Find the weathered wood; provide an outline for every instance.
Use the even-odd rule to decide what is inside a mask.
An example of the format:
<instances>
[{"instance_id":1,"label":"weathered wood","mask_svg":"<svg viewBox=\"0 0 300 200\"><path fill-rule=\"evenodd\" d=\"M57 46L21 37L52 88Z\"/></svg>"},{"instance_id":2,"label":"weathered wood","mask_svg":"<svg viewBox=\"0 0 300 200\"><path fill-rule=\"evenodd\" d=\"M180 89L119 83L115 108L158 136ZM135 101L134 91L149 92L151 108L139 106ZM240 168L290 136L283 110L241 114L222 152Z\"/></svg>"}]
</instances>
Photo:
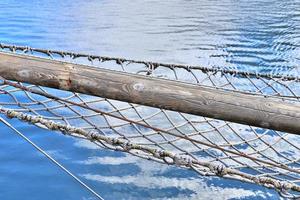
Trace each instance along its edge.
<instances>
[{"instance_id":1,"label":"weathered wood","mask_svg":"<svg viewBox=\"0 0 300 200\"><path fill-rule=\"evenodd\" d=\"M134 103L192 114L244 124L287 132L296 134L300 134L300 105L278 101L268 98L235 92L227 91L196 85L157 78L119 72L63 62L22 55L18 55L6 53L0 53L0 75L6 79L29 83L54 88L87 94L128 102Z\"/></svg>"}]
</instances>

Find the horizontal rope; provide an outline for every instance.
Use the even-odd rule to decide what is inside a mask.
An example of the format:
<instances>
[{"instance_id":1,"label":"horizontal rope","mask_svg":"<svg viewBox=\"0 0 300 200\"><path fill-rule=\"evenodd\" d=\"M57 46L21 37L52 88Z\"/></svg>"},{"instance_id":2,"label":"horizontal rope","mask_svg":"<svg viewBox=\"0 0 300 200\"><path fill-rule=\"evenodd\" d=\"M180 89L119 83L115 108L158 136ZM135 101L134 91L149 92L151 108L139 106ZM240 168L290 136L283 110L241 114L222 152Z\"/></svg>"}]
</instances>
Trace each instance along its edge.
<instances>
[{"instance_id":1,"label":"horizontal rope","mask_svg":"<svg viewBox=\"0 0 300 200\"><path fill-rule=\"evenodd\" d=\"M300 176L299 175L300 159L296 156L300 154L300 149L297 144L298 138L292 135L276 131L232 123L224 121L190 115L123 102L93 96L74 93L42 87L38 85L31 85L0 79L0 105L7 110L17 111L25 114L29 112L36 117L40 116L44 120L60 124L51 126L55 131L61 125L79 129L89 134L104 135L108 140L95 139L76 133L64 133L72 136L87 139L104 148L121 151L143 158L165 164L176 165L196 171L202 175L210 175L250 182L276 189L282 196L292 198L298 193ZM160 77L198 84L224 90L228 90L261 96L294 103L299 102L300 90L299 77L280 74L247 73L243 71L217 68L159 63L112 57L92 55L19 46L1 44L0 47L3 51L44 57L69 62L69 58L76 63L81 63L111 69L127 72ZM48 128L39 122L35 124L39 127ZM192 78L187 81L185 73L189 74Z\"/></svg>"},{"instance_id":2,"label":"horizontal rope","mask_svg":"<svg viewBox=\"0 0 300 200\"><path fill-rule=\"evenodd\" d=\"M32 93L47 97L52 99L61 101L81 107L96 112L101 113L101 115L106 115L117 119L126 121L130 123L145 127L157 131L161 133L165 133L176 137L191 141L192 142L200 144L216 149L236 155L238 155L246 158L252 160L275 167L281 168L292 172L299 173L300 173L300 171L296 169L290 168L284 165L268 162L245 154L241 154L235 151L233 151L214 145L200 141L177 134L168 131L142 123L131 120L128 119L123 117L117 116L113 114L102 111L98 109L94 109L83 104L83 105L54 96L41 91L35 90L10 81L6 80L0 76L0 80L2 80L4 84L6 84Z\"/></svg>"},{"instance_id":3,"label":"horizontal rope","mask_svg":"<svg viewBox=\"0 0 300 200\"><path fill-rule=\"evenodd\" d=\"M107 144L117 148L112 149L127 152L137 150L150 155L170 165L178 165L176 166L192 169L196 171L201 171L201 167L205 167L207 170L204 170L205 173L208 169L210 173L222 177L228 175L235 175L234 179L238 179L241 180L245 179L251 182L268 187L274 188L284 193L289 190L300 192L300 186L286 181L279 181L268 177L260 176L258 177L243 173L233 169L227 168L222 165L217 165L209 162L205 162L197 160L184 156L177 155L167 151L155 149L136 144L116 138L108 137L97 133L92 131L88 132L82 129L71 126L65 125L48 120L46 120L39 116L35 116L15 111L1 107L0 112L5 115L9 118L16 118L34 125L41 125L50 130L59 131L66 135L71 135L69 136L77 135L81 136L93 142L97 141L98 142ZM210 175L212 174L206 173L206 175ZM232 178L228 176L227 178Z\"/></svg>"},{"instance_id":4,"label":"horizontal rope","mask_svg":"<svg viewBox=\"0 0 300 200\"><path fill-rule=\"evenodd\" d=\"M0 43L0 49L8 49L13 52L15 52L18 50L22 51L25 53L32 51L45 54L49 56L56 54L62 57L69 56L74 59L74 58L78 58L83 57L90 59L88 60L110 61L114 61L118 64L122 64L122 63L126 62L130 63L143 64L147 66L153 70L160 66L165 67L172 69L177 68L181 68L189 71L193 69L200 70L203 72L212 72L216 73L219 72L223 74L238 75L245 77L251 76L253 77L272 78L276 78L280 79L284 81L291 81L291 80L299 82L300 81L300 77L290 75L270 74L256 73L238 70L234 70L221 68L212 68L200 66L185 65L179 64L174 64L154 62L138 60L116 57L103 56L86 54L82 53L77 53L66 51L51 50L49 49L34 48L27 46L10 45L8 44Z\"/></svg>"}]
</instances>

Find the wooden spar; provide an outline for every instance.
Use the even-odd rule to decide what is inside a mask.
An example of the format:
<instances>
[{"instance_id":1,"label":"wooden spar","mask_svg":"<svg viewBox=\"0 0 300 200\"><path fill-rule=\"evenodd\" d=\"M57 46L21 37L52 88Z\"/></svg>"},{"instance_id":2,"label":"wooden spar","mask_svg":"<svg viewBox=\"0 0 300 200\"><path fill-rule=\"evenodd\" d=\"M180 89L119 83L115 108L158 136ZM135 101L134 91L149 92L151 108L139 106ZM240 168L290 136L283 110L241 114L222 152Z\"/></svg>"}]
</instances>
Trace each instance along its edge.
<instances>
[{"instance_id":1,"label":"wooden spar","mask_svg":"<svg viewBox=\"0 0 300 200\"><path fill-rule=\"evenodd\" d=\"M17 81L86 94L154 107L186 113L228 121L287 132L296 134L300 134L300 108L299 104L294 104L263 97L231 91L226 91L197 85L146 76L131 74L81 65L51 60L24 55L19 55L7 53L0 53L0 76L10 80Z\"/></svg>"}]
</instances>

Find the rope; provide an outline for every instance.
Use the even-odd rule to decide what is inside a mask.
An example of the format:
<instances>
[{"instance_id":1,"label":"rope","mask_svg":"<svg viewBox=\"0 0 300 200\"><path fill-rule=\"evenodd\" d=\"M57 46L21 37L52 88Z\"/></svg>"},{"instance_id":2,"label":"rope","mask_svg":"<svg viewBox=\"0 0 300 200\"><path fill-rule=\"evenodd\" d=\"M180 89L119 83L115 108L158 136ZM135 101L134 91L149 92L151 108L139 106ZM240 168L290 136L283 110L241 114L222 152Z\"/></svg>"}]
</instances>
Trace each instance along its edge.
<instances>
[{"instance_id":1,"label":"rope","mask_svg":"<svg viewBox=\"0 0 300 200\"><path fill-rule=\"evenodd\" d=\"M43 119L42 117L38 117L18 112L11 110L3 108L0 108L0 112L10 118L16 118L34 125L40 124L44 126L50 130L59 131L66 135L72 136L77 135L81 136L93 142L98 141L96 142L105 143L114 147L119 147L112 149L125 152L127 152L134 150L142 151L144 153L150 154L154 157L170 165L176 165L178 166L201 171L200 167L204 167L210 170L211 173L221 177L228 175L236 175L235 179L241 180L246 179L251 182L268 187L271 187L285 193L288 190L292 190L300 192L300 186L295 184L284 181L278 181L268 177L258 177L239 172L233 169L227 168L222 165L216 165L212 163L208 162L204 162L197 160L192 159L188 157L182 156L177 155L167 151L158 151L152 148L146 147L118 139L105 136L99 134L95 132L87 132L82 129L70 126L63 125L52 121Z\"/></svg>"},{"instance_id":2,"label":"rope","mask_svg":"<svg viewBox=\"0 0 300 200\"><path fill-rule=\"evenodd\" d=\"M159 109L87 95L74 93L21 83L14 82L0 78L0 105L4 114L16 117L25 122L35 122L36 127L51 129L62 132L71 136L89 140L99 146L113 150L122 151L142 158L169 165L174 165L195 171L201 175L215 176L259 184L268 187L275 188L284 198L299 198L300 158L299 136L291 135L286 133L197 116ZM90 65L128 72L160 77L198 84L224 90L230 90L255 95L259 95L277 100L298 103L300 98L300 82L298 76L279 74L265 74L219 68L159 63L113 57L101 56L10 45L0 44L0 49L6 52L26 54ZM10 114L15 112L19 114Z\"/></svg>"},{"instance_id":3,"label":"rope","mask_svg":"<svg viewBox=\"0 0 300 200\"><path fill-rule=\"evenodd\" d=\"M201 144L210 147L226 152L237 155L242 156L251 160L253 160L276 167L280 168L297 173L300 173L300 171L295 169L289 168L284 165L269 162L253 157L223 148L216 145L211 145L211 144L192 139L193 138L187 138L185 137L156 127L150 126L146 124L138 122L122 117L117 116L97 109L94 109L85 105L78 104L74 102L62 99L49 94L20 85L21 84L11 82L6 80L0 76L0 80L2 79L3 83L14 87L19 88L25 91L28 91L32 93L37 94L53 99L71 104L85 108L89 110L91 110L101 114L101 115L105 115L122 120L126 121L133 124L146 127L159 132L168 134L173 136L191 141L195 143Z\"/></svg>"},{"instance_id":4,"label":"rope","mask_svg":"<svg viewBox=\"0 0 300 200\"><path fill-rule=\"evenodd\" d=\"M192 70L200 70L203 72L211 72L215 73L219 72L223 74L229 74L231 75L247 77L247 76L267 78L279 78L285 81L289 81L293 80L298 82L300 79L300 77L295 76L291 75L271 74L256 73L244 71L228 69L220 68L215 68L217 67L212 68L201 66L195 66L178 64L174 64L154 62L138 60L116 57L103 56L86 54L82 53L77 53L66 51L49 50L49 49L34 48L27 46L10 45L8 44L0 43L0 49L8 49L13 52L19 51L23 51L24 53L31 52L36 52L45 54L51 57L56 54L62 57L69 56L73 59L80 58L87 58L89 61L98 60L102 62L107 61L115 61L118 65L126 62L131 63L139 64L143 64L154 70L159 67L166 67L173 70L176 68L181 68L186 70L190 72Z\"/></svg>"}]
</instances>

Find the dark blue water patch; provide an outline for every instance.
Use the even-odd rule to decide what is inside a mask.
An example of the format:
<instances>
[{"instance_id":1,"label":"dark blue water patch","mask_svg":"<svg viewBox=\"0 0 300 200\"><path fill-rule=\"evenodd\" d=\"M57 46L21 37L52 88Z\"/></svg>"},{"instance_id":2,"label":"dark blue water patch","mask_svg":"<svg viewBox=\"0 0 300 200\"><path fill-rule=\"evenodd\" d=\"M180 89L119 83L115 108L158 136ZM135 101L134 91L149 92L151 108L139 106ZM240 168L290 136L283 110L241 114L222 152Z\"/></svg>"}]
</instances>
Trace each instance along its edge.
<instances>
[{"instance_id":1,"label":"dark blue water patch","mask_svg":"<svg viewBox=\"0 0 300 200\"><path fill-rule=\"evenodd\" d=\"M292 149L288 149L290 150L281 151L280 153L284 155L282 156L285 156L289 158L293 158L293 157L295 153Z\"/></svg>"},{"instance_id":2,"label":"dark blue water patch","mask_svg":"<svg viewBox=\"0 0 300 200\"><path fill-rule=\"evenodd\" d=\"M275 133L274 130L267 129L261 128L256 128L254 129L257 134L264 134L265 135L272 136L279 135ZM246 129L246 131L253 131L250 129Z\"/></svg>"},{"instance_id":3,"label":"dark blue water patch","mask_svg":"<svg viewBox=\"0 0 300 200\"><path fill-rule=\"evenodd\" d=\"M258 175L258 174L257 170L252 169L252 168L245 167L243 168L238 169L242 172L252 175Z\"/></svg>"},{"instance_id":4,"label":"dark blue water patch","mask_svg":"<svg viewBox=\"0 0 300 200\"><path fill-rule=\"evenodd\" d=\"M83 188L71 178L64 173L56 166L38 152L33 149L30 145L26 143L10 130L6 130L5 133L1 132L2 139L6 137L5 142L1 142L0 145L3 150L0 154L1 158L3 161L0 167L0 182L2 186L0 189L0 199L20 199L26 197L29 199L40 199L42 194L52 194L44 196L44 199L67 198L77 198L78 196L89 196L88 192L81 189ZM20 145L11 141L21 141ZM60 193L64 190L63 194Z\"/></svg>"},{"instance_id":5,"label":"dark blue water patch","mask_svg":"<svg viewBox=\"0 0 300 200\"><path fill-rule=\"evenodd\" d=\"M166 1L139 1L135 0L127 1L68 0L62 1L25 0L21 1L13 0L1 0L0 5L0 38L1 42L21 45L88 53L126 57L140 59L199 65L209 67L226 67L267 73L273 70L281 72L300 65L299 48L300 28L299 1L280 1L276 0L266 1L257 0L253 1L184 1L180 0ZM82 188L58 171L38 154L21 140L13 135L5 126L0 125L0 132L2 136L0 143L2 151L0 155L1 166L0 185L0 199L81 199L91 197L89 193L85 193ZM77 140L20 123L15 120L9 121L44 148L49 151L68 167L77 172L86 171L81 164L75 161L82 161L94 156L125 157L122 153L77 146ZM188 198L194 192L168 189L165 194L159 189L128 187L121 183L117 191L114 184L110 184L86 180L89 184L107 199L148 199L156 196L170 198L182 195ZM241 184L244 190L261 192L269 199L279 199L275 192L270 198L270 190L265 190L252 184ZM185 178L192 182L193 173L172 169L174 177ZM217 184L222 183L224 179L212 179L212 183ZM22 167L30 172L30 176L21 174ZM159 164L151 163L152 168L161 168ZM203 152L196 156L208 157L207 153ZM90 173L97 173L97 168L92 168ZM225 181L223 186L230 186L231 182ZM143 179L145 175L139 174L138 178ZM133 164L129 164L126 168L130 169ZM139 127L140 131L145 131L143 127ZM111 168L106 163L104 168ZM164 172L169 177L172 173ZM261 135L264 131L257 130ZM275 133L267 132L271 136ZM37 163L43 167L36 167ZM12 175L17 170L18 174ZM206 177L200 180L205 181ZM195 178L200 177L195 174Z\"/></svg>"},{"instance_id":6,"label":"dark blue water patch","mask_svg":"<svg viewBox=\"0 0 300 200\"><path fill-rule=\"evenodd\" d=\"M234 148L241 150L245 150L249 148L249 145L245 143L241 143L241 144L234 145L233 144Z\"/></svg>"},{"instance_id":7,"label":"dark blue water patch","mask_svg":"<svg viewBox=\"0 0 300 200\"><path fill-rule=\"evenodd\" d=\"M294 161L296 162L289 163L288 166L292 168L297 168L297 170L300 166L300 165L299 161ZM283 152L282 154L284 154Z\"/></svg>"}]
</instances>

